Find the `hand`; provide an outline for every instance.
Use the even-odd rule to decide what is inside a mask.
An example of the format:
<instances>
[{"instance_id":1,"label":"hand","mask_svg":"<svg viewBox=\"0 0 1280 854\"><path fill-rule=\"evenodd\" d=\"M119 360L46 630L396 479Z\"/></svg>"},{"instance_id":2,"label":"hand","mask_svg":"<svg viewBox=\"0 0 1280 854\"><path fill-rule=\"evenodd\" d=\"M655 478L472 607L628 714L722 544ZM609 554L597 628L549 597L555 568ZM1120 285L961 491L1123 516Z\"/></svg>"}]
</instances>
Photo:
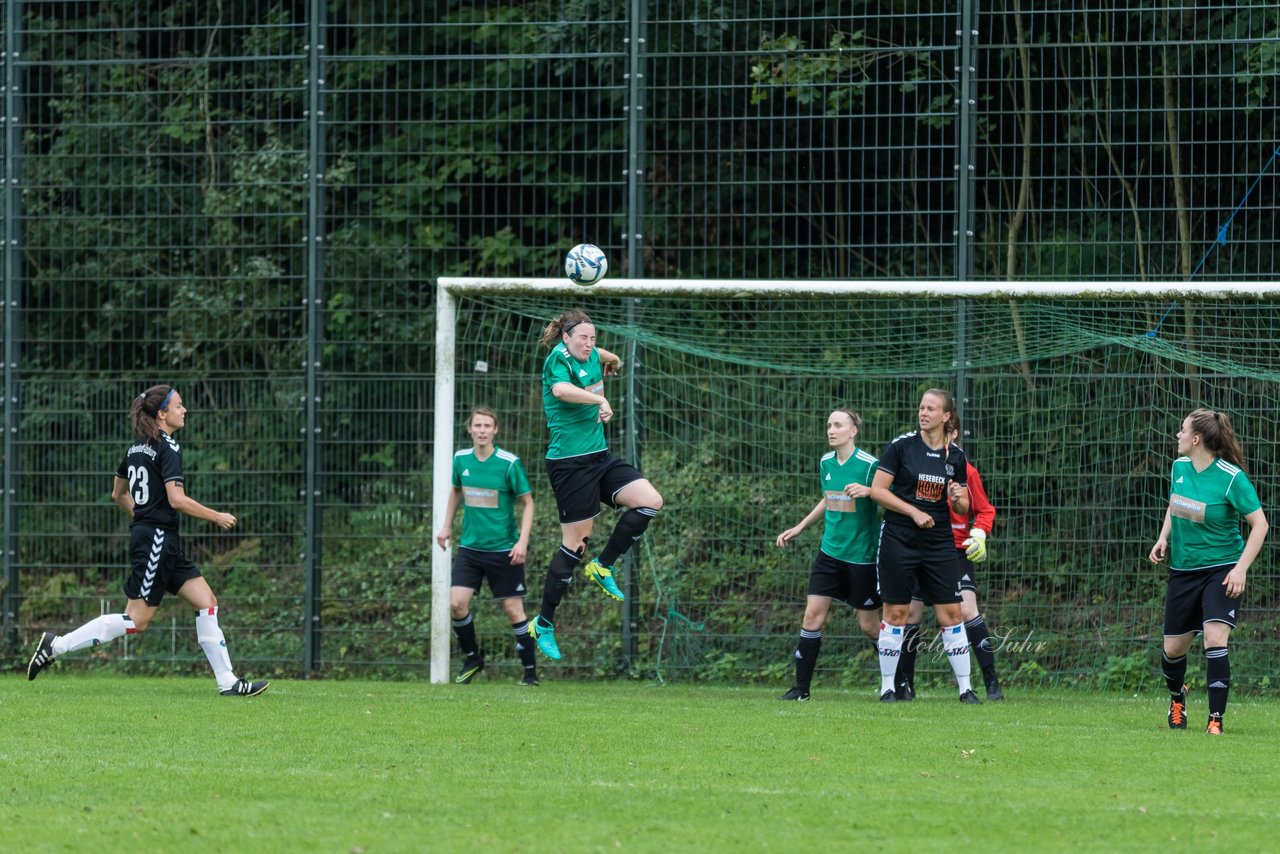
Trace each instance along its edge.
<instances>
[{"instance_id":1,"label":"hand","mask_svg":"<svg viewBox=\"0 0 1280 854\"><path fill-rule=\"evenodd\" d=\"M1246 571L1242 570L1237 566L1229 572L1223 582L1223 585L1226 589L1226 593L1229 598L1238 598L1243 594L1246 584Z\"/></svg>"},{"instance_id":2,"label":"hand","mask_svg":"<svg viewBox=\"0 0 1280 854\"><path fill-rule=\"evenodd\" d=\"M509 553L510 559L510 564L514 566L522 564L526 561L528 546L527 540L522 539L517 541L513 548Z\"/></svg>"},{"instance_id":3,"label":"hand","mask_svg":"<svg viewBox=\"0 0 1280 854\"><path fill-rule=\"evenodd\" d=\"M217 512L214 521L216 525L223 530L228 530L235 526L237 522L236 517L231 513Z\"/></svg>"},{"instance_id":4,"label":"hand","mask_svg":"<svg viewBox=\"0 0 1280 854\"><path fill-rule=\"evenodd\" d=\"M928 529L934 527L935 521L931 515L922 511L916 510L911 515L913 520L919 529Z\"/></svg>"},{"instance_id":5,"label":"hand","mask_svg":"<svg viewBox=\"0 0 1280 854\"><path fill-rule=\"evenodd\" d=\"M845 494L852 498L869 497L872 490L867 485L854 483L846 486L843 490Z\"/></svg>"},{"instance_id":6,"label":"hand","mask_svg":"<svg viewBox=\"0 0 1280 854\"><path fill-rule=\"evenodd\" d=\"M983 529L974 527L970 530L969 537L961 543L965 550L966 558L973 563L980 563L987 559L986 539L987 535Z\"/></svg>"},{"instance_id":7,"label":"hand","mask_svg":"<svg viewBox=\"0 0 1280 854\"><path fill-rule=\"evenodd\" d=\"M446 549L451 536L451 526L443 529L441 531L435 538L437 543L441 549Z\"/></svg>"},{"instance_id":8,"label":"hand","mask_svg":"<svg viewBox=\"0 0 1280 854\"><path fill-rule=\"evenodd\" d=\"M616 358L607 360L602 359L602 373L604 377L617 376L620 372L622 362L620 358Z\"/></svg>"},{"instance_id":9,"label":"hand","mask_svg":"<svg viewBox=\"0 0 1280 854\"><path fill-rule=\"evenodd\" d=\"M963 497L966 488L954 481L949 481L947 489L949 502L954 503L959 501Z\"/></svg>"},{"instance_id":10,"label":"hand","mask_svg":"<svg viewBox=\"0 0 1280 854\"><path fill-rule=\"evenodd\" d=\"M797 526L788 529L777 536L776 543L777 547L785 548L789 543L793 539L800 534L802 529Z\"/></svg>"},{"instance_id":11,"label":"hand","mask_svg":"<svg viewBox=\"0 0 1280 854\"><path fill-rule=\"evenodd\" d=\"M1167 554L1167 541L1163 539L1159 539L1153 546L1149 554L1149 561L1156 564L1163 562Z\"/></svg>"},{"instance_id":12,"label":"hand","mask_svg":"<svg viewBox=\"0 0 1280 854\"><path fill-rule=\"evenodd\" d=\"M613 415L613 411L607 400L602 399L601 405L599 403L598 421L601 423L608 423L611 419Z\"/></svg>"}]
</instances>

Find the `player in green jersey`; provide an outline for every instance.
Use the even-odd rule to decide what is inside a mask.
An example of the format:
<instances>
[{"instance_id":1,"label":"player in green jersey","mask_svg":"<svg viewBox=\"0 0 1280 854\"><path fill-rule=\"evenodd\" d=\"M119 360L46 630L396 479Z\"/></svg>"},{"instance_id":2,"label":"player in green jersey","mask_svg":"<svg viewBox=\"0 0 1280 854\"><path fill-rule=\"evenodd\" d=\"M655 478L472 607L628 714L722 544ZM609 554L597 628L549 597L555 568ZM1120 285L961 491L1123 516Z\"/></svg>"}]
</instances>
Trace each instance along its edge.
<instances>
[{"instance_id":1,"label":"player in green jersey","mask_svg":"<svg viewBox=\"0 0 1280 854\"><path fill-rule=\"evenodd\" d=\"M842 407L830 413L826 427L829 452L820 459L819 474L824 494L812 510L796 525L779 534L775 544L783 548L819 519L824 519L823 537L810 574L800 637L795 653L796 682L779 700L808 701L812 676L821 647L822 633L834 599L855 607L860 629L870 640L874 652L879 633L881 600L878 592L875 561L877 542L877 507L870 497L870 487L878 462L876 457L855 447L862 424L859 414Z\"/></svg>"},{"instance_id":2,"label":"player in green jersey","mask_svg":"<svg viewBox=\"0 0 1280 854\"><path fill-rule=\"evenodd\" d=\"M554 614L582 558L602 503L623 511L603 549L585 565L584 574L612 598L623 601L625 595L617 584L615 563L641 536L662 508L663 498L637 468L611 455L604 437L604 426L614 414L605 393L605 378L618 373L621 362L617 356L596 346L596 328L584 311L568 310L549 322L539 341L550 350L542 369L542 393L549 434L546 470L556 499L563 541L550 563L539 614L530 624L539 649L552 660L562 657L555 637Z\"/></svg>"},{"instance_id":3,"label":"player in green jersey","mask_svg":"<svg viewBox=\"0 0 1280 854\"><path fill-rule=\"evenodd\" d=\"M1206 733L1221 736L1230 683L1228 644L1249 570L1267 535L1268 523L1255 490L1244 470L1243 452L1226 413L1197 408L1184 419L1177 435L1177 457L1172 466L1169 500L1160 534L1148 556L1152 563L1170 562L1165 608L1162 668L1171 697L1167 720L1171 729L1186 729L1186 656L1195 634L1203 633L1209 713ZM1241 519L1251 528L1246 541L1241 535Z\"/></svg>"},{"instance_id":4,"label":"player in green jersey","mask_svg":"<svg viewBox=\"0 0 1280 854\"><path fill-rule=\"evenodd\" d=\"M452 485L442 527L436 538L439 548L446 548L452 534L453 521L460 506L466 506L452 573L450 600L453 630L465 659L456 683L468 684L484 666L469 602L487 578L493 599L499 600L512 625L516 650L523 665L522 685L537 686L536 662L524 607L525 587L525 566L534 514L534 504L528 479L519 457L495 445L498 428L497 416L490 408L478 407L473 410L466 425L473 447L454 453ZM520 505L520 523L517 531L513 513L514 505Z\"/></svg>"}]
</instances>

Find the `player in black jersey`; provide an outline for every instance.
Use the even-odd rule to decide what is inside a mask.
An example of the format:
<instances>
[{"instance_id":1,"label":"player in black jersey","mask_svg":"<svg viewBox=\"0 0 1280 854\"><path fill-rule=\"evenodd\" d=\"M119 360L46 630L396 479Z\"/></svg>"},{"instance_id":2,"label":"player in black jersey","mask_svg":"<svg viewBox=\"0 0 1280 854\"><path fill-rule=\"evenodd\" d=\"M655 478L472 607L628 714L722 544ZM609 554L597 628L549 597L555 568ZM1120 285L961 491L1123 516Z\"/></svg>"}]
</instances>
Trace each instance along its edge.
<instances>
[{"instance_id":1,"label":"player in black jersey","mask_svg":"<svg viewBox=\"0 0 1280 854\"><path fill-rule=\"evenodd\" d=\"M955 555L950 523L950 510L963 514L969 509L965 452L948 440L948 428L956 410L953 396L937 388L924 392L918 408L918 430L897 437L884 448L871 489L871 497L885 509L876 566L884 608L879 643L882 683L881 702L896 702L895 678L913 591L917 583L927 602L932 602L943 639L944 650L956 676L961 703L980 704L970 685L969 647L961 611L961 591L955 568Z\"/></svg>"},{"instance_id":2,"label":"player in black jersey","mask_svg":"<svg viewBox=\"0 0 1280 854\"><path fill-rule=\"evenodd\" d=\"M182 551L178 530L180 513L211 522L228 531L237 521L234 515L207 508L185 493L181 448L172 436L185 425L186 408L178 391L170 385L153 385L133 400L129 413L136 441L126 452L113 481L112 500L130 516L132 574L123 586L127 601L124 614L105 614L65 635L44 632L28 665L28 680L32 680L59 656L146 630L166 593L173 593L195 608L197 638L213 669L219 691L223 696L254 696L266 690L269 682L238 679L232 668L224 636L218 624L217 598L195 564Z\"/></svg>"}]
</instances>

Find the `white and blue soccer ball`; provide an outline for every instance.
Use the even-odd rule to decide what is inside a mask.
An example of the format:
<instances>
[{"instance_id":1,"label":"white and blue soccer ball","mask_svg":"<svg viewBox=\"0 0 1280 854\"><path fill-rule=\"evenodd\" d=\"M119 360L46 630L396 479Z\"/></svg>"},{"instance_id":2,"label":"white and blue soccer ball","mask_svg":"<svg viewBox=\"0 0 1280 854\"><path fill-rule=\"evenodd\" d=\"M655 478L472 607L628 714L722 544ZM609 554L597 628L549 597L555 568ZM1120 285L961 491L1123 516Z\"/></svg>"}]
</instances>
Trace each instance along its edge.
<instances>
[{"instance_id":1,"label":"white and blue soccer ball","mask_svg":"<svg viewBox=\"0 0 1280 854\"><path fill-rule=\"evenodd\" d=\"M589 286L596 284L604 278L608 269L608 263L605 254L596 245L584 243L574 247L566 254L564 263L565 273L570 280L578 285Z\"/></svg>"}]
</instances>

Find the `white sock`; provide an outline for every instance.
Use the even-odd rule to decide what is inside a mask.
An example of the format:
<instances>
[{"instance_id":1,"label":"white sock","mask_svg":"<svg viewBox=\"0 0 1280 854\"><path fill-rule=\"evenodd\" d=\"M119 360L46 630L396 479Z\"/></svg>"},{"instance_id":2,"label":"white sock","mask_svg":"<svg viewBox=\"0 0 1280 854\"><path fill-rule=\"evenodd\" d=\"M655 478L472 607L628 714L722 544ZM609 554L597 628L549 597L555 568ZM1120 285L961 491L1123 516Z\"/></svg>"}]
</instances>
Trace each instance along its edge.
<instances>
[{"instance_id":1,"label":"white sock","mask_svg":"<svg viewBox=\"0 0 1280 854\"><path fill-rule=\"evenodd\" d=\"M960 695L971 689L970 677L971 671L968 637L963 623L941 629L944 648L949 662L954 672Z\"/></svg>"},{"instance_id":2,"label":"white sock","mask_svg":"<svg viewBox=\"0 0 1280 854\"><path fill-rule=\"evenodd\" d=\"M223 633L218 624L216 607L197 611L196 626L198 640L213 670L219 690L225 690L233 687L238 680L232 668Z\"/></svg>"},{"instance_id":3,"label":"white sock","mask_svg":"<svg viewBox=\"0 0 1280 854\"><path fill-rule=\"evenodd\" d=\"M904 627L891 625L882 621L877 645L879 653L879 662L882 680L881 693L894 690L895 679L902 648Z\"/></svg>"},{"instance_id":4,"label":"white sock","mask_svg":"<svg viewBox=\"0 0 1280 854\"><path fill-rule=\"evenodd\" d=\"M136 632L134 623L128 616L121 614L104 614L63 636L56 637L51 644L55 656L111 641L122 636Z\"/></svg>"}]
</instances>

